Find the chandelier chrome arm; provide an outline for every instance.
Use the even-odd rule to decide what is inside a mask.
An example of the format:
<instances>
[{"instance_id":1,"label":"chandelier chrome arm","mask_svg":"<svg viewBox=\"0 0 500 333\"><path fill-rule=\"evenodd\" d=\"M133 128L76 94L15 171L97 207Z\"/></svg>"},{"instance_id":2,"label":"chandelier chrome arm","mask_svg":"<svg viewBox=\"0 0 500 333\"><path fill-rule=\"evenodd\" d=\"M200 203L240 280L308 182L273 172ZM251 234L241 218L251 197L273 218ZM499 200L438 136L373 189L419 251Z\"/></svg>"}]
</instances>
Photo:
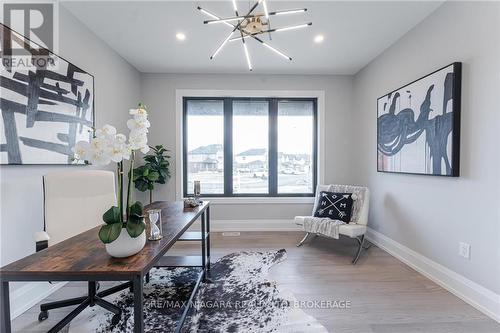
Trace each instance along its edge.
<instances>
[{"instance_id":1,"label":"chandelier chrome arm","mask_svg":"<svg viewBox=\"0 0 500 333\"><path fill-rule=\"evenodd\" d=\"M257 41L263 45L267 48L284 58L288 60L292 61L292 58L270 45L265 42L259 38L255 36L247 34L240 30L240 32L245 34L245 38L247 36L252 38ZM207 10L202 8L198 5L197 9L204 14L214 19L218 20L222 19L221 18ZM224 24L230 27L234 28L233 33L237 28L238 30L238 26L236 26L228 22L224 22ZM307 9L303 10L306 11Z\"/></svg>"},{"instance_id":2,"label":"chandelier chrome arm","mask_svg":"<svg viewBox=\"0 0 500 333\"><path fill-rule=\"evenodd\" d=\"M240 29L241 25L241 23L244 21L240 20L242 21L238 21L237 25L235 26L231 32L222 43L216 50L212 56L209 58L212 59L220 52L227 42L231 37L236 30ZM245 14L245 18L251 14L256 8L260 2L261 1L259 1L252 6L247 14L246 16Z\"/></svg>"},{"instance_id":3,"label":"chandelier chrome arm","mask_svg":"<svg viewBox=\"0 0 500 333\"><path fill-rule=\"evenodd\" d=\"M262 15L248 15L246 16L237 16L226 18L222 18L210 20L206 20L202 23L207 24L219 23L230 22L240 20L242 20L248 18L260 17ZM269 12L268 13L266 17L267 19L270 16L278 15L282 15L299 13L307 11L306 7L301 9L285 10L281 11ZM262 2L265 3L265 1Z\"/></svg>"},{"instance_id":4,"label":"chandelier chrome arm","mask_svg":"<svg viewBox=\"0 0 500 333\"><path fill-rule=\"evenodd\" d=\"M237 30L239 30L243 47L249 70L250 71L252 71L253 70L250 58L249 52L247 46L243 37L243 32L241 28ZM235 13L236 16L239 16L237 7L236 0L232 0Z\"/></svg>"}]
</instances>

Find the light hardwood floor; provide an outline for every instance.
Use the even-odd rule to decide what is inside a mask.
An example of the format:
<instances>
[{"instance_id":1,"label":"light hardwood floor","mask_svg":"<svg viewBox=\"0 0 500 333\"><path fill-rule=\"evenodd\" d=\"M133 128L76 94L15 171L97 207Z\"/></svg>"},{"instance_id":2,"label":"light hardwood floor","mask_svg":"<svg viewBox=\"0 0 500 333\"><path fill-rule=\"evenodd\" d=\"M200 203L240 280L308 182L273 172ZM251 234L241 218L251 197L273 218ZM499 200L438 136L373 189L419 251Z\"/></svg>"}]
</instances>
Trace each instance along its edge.
<instances>
[{"instance_id":1,"label":"light hardwood floor","mask_svg":"<svg viewBox=\"0 0 500 333\"><path fill-rule=\"evenodd\" d=\"M212 248L213 260L228 253L244 250L264 250L285 248L289 254L286 261L272 268L271 278L277 280L280 286L293 292L299 301L349 301L351 305L350 309L322 309L308 308L304 310L319 320L330 332L343 333L442 333L446 332L461 333L491 333L500 332L500 325L431 281L383 251L374 246L364 253L356 265L351 265L351 259L355 249L355 243L350 239L335 241L323 238L316 238L298 249L295 245L302 237L304 233L292 232L242 232L240 237L224 237L219 233L212 233ZM69 312L69 308L50 311L49 319L41 323L37 322L38 309L37 305L13 321L13 332L45 332L56 322ZM49 301L69 297L81 296L87 289L84 283L69 283L44 301ZM198 254L198 243L190 242L176 245L172 250L172 254Z\"/></svg>"}]
</instances>

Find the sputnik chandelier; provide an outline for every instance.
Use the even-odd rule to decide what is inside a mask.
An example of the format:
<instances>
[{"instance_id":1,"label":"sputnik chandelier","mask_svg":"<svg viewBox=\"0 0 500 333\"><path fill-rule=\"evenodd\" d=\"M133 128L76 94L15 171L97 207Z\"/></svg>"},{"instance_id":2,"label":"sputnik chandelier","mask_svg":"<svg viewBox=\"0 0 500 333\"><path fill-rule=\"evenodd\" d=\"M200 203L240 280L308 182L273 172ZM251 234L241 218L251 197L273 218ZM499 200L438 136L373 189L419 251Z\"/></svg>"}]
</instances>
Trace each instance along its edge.
<instances>
[{"instance_id":1,"label":"sputnik chandelier","mask_svg":"<svg viewBox=\"0 0 500 333\"><path fill-rule=\"evenodd\" d=\"M307 27L312 25L312 22L297 25L278 28L271 28L270 16L275 16L302 13L307 11L307 8L269 12L267 6L266 0L259 0L253 5L245 15L240 15L237 6L236 0L232 0L235 16L226 18L222 18L200 7L197 7L198 10L212 19L204 21L204 24L223 24L231 28L231 31L210 57L210 59L214 59L228 42L236 42L241 41L249 70L253 70L250 56L245 39L251 38L258 42L270 50L287 60L291 61L292 58L270 45L265 41L260 38L260 35L268 34L271 39L271 33L293 30ZM265 13L254 13L261 4L264 12Z\"/></svg>"}]
</instances>

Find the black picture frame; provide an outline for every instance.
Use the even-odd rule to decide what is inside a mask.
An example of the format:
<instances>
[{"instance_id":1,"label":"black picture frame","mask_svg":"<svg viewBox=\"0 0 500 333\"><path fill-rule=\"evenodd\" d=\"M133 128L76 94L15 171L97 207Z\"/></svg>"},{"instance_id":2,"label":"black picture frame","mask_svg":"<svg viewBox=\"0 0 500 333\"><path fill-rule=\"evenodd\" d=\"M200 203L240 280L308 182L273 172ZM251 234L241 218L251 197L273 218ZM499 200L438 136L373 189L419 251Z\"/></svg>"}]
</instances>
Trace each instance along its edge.
<instances>
[{"instance_id":1,"label":"black picture frame","mask_svg":"<svg viewBox=\"0 0 500 333\"><path fill-rule=\"evenodd\" d=\"M460 177L460 154L461 98L462 62L453 62L394 90L382 96L377 99L377 172L448 177ZM429 155L436 154L436 150L440 153L439 165L443 164L440 159L444 159L445 172L437 172L438 166L429 166L431 159L425 161L427 166L433 170L409 171L405 168L398 170L388 170L383 167L380 156L387 156L383 151L393 143L398 141L397 148L402 149L401 142L402 138L397 136L409 132L405 140L414 139L411 135L420 132L416 139L425 136L425 149L429 149ZM450 68L452 72L446 72L443 90L443 107L439 110L434 110L423 104L415 105L414 108L399 109L397 114L393 109L393 114L384 118L393 118L381 121L381 117L391 112L381 114L381 101L393 102L391 108L395 102L396 94L403 90L408 93L411 101L411 88L423 80L442 74ZM433 118L420 120L415 113L413 119L408 109L413 112L417 107L419 111L428 109L438 115ZM428 86L426 98L430 95L427 102L431 103L433 89ZM452 112L443 112L451 99ZM437 150L437 142L442 142L445 134L446 134L445 147L441 145ZM451 130L449 134L440 132L443 128ZM434 152L430 152L432 146L427 142L430 138ZM447 82L449 73L451 73L451 83ZM405 111L404 115L398 117L400 111ZM434 139L441 134L440 140ZM402 129L402 125L406 124L406 129ZM448 156L447 150L450 150L451 156ZM386 109L386 103L384 103L384 113ZM450 133L452 139L447 139ZM390 156L397 156L397 152ZM444 150L446 158L442 154ZM395 138L394 133L398 133Z\"/></svg>"},{"instance_id":2,"label":"black picture frame","mask_svg":"<svg viewBox=\"0 0 500 333\"><path fill-rule=\"evenodd\" d=\"M25 40L25 51L34 55L43 55L57 58L59 62L59 66L64 65L71 69L76 74L88 76L89 84L84 85L84 90L90 93L91 102L87 104L89 117L85 117L85 121L80 123L83 132L87 132L89 141L92 135L91 131L95 126L96 122L95 103L95 76L80 67L75 65L63 57L43 47L11 28L1 23L0 24L0 34L2 45L2 57L11 55L12 51L7 48L13 43L9 40L13 34ZM11 165L43 165L47 166L56 165L72 165L76 166L87 165L82 161L73 161L71 150L77 140L70 146L70 139L67 139L68 144L65 148L66 152L60 154L65 156L66 161L43 161L32 163L33 162L12 161L8 158L6 163L3 158L0 161L0 165L6 166ZM6 77L7 74L16 70L8 71L2 67L1 74L1 79L0 92L7 88L6 80L11 79ZM4 120L2 114L6 100L2 98L0 101L0 121L4 128ZM7 146L5 142L0 142L0 154L6 153ZM58 138L62 138L69 137L69 133L57 133ZM35 44L37 48L30 48L29 44ZM50 99L44 98L44 103L51 102ZM49 111L44 116L50 117ZM43 152L45 148L40 148L39 151ZM25 72L20 74L28 75ZM58 143L60 148L62 144ZM52 95L56 94L52 92Z\"/></svg>"}]
</instances>

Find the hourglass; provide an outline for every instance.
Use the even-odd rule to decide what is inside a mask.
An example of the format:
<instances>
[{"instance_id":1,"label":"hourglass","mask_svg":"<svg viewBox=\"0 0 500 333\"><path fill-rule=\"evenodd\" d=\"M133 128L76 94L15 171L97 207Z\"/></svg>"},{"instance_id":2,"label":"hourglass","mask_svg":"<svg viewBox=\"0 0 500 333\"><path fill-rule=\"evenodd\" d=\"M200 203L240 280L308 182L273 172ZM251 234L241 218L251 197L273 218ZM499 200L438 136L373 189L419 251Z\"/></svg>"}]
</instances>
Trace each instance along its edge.
<instances>
[{"instance_id":1,"label":"hourglass","mask_svg":"<svg viewBox=\"0 0 500 333\"><path fill-rule=\"evenodd\" d=\"M151 240L160 240L162 237L162 228L161 213L161 209L152 209L148 211L149 220L150 224L150 234L148 239Z\"/></svg>"}]
</instances>

